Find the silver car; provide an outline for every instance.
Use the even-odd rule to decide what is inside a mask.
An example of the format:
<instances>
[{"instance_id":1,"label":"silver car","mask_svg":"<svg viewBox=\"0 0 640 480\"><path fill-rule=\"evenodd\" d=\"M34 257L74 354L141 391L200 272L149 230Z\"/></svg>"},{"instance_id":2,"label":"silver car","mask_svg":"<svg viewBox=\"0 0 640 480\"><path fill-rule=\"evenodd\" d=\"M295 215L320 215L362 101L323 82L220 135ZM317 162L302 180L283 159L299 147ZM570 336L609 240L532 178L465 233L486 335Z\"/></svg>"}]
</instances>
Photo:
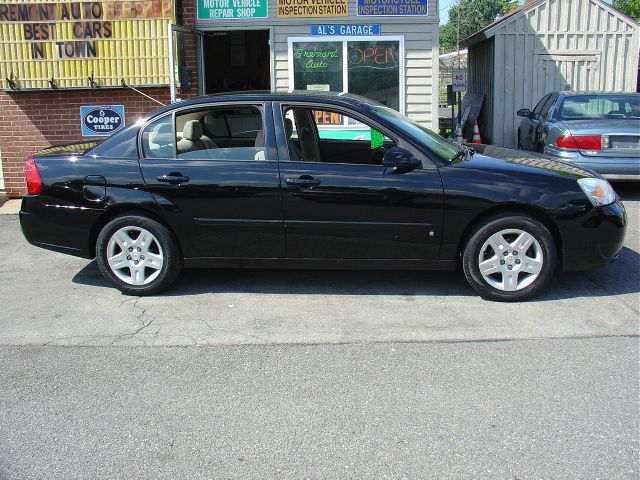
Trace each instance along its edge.
<instances>
[{"instance_id":1,"label":"silver car","mask_svg":"<svg viewBox=\"0 0 640 480\"><path fill-rule=\"evenodd\" d=\"M533 110L522 109L517 112L517 116L524 117L518 129L518 148L536 151L594 170L609 180L640 180L640 93L553 92L546 95Z\"/></svg>"}]
</instances>

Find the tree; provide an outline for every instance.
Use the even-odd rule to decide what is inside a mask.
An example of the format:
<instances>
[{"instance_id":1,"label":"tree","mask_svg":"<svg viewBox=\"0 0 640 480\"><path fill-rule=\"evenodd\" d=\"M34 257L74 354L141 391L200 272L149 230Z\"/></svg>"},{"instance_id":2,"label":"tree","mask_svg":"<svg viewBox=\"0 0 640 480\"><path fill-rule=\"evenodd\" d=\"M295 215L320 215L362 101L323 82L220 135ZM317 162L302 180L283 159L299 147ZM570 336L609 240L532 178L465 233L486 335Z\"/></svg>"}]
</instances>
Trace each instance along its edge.
<instances>
[{"instance_id":1,"label":"tree","mask_svg":"<svg viewBox=\"0 0 640 480\"><path fill-rule=\"evenodd\" d=\"M457 47L457 31L458 15L460 18L460 40L461 46L465 46L467 38L520 5L519 0L459 0L459 4L452 5L449 11L449 20L445 25L440 28L440 45L443 53L454 51ZM637 2L640 0L628 0L633 2Z\"/></svg>"},{"instance_id":2,"label":"tree","mask_svg":"<svg viewBox=\"0 0 640 480\"><path fill-rule=\"evenodd\" d=\"M640 22L640 0L613 0L612 5L615 8L619 10L626 15Z\"/></svg>"}]
</instances>

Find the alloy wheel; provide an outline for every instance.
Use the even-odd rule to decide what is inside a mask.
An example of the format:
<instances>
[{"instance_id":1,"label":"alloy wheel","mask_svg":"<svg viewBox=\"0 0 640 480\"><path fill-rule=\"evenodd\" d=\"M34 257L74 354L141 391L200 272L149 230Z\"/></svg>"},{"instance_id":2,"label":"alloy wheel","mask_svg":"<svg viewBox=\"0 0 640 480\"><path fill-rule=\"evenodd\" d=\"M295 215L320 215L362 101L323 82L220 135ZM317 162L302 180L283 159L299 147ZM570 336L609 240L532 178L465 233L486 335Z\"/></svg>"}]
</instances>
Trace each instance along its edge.
<instances>
[{"instance_id":1,"label":"alloy wheel","mask_svg":"<svg viewBox=\"0 0 640 480\"><path fill-rule=\"evenodd\" d=\"M491 286L501 291L510 292L519 291L533 284L542 272L544 261L543 250L538 240L532 234L520 229L508 229L497 232L488 238L480 250L478 261L479 270L484 280Z\"/></svg>"},{"instance_id":2,"label":"alloy wheel","mask_svg":"<svg viewBox=\"0 0 640 480\"><path fill-rule=\"evenodd\" d=\"M137 286L146 285L152 282L160 275L164 262L164 255L158 239L149 231L140 227L128 226L117 230L111 237L107 245L107 262L111 270L119 279L128 284Z\"/></svg>"}]
</instances>

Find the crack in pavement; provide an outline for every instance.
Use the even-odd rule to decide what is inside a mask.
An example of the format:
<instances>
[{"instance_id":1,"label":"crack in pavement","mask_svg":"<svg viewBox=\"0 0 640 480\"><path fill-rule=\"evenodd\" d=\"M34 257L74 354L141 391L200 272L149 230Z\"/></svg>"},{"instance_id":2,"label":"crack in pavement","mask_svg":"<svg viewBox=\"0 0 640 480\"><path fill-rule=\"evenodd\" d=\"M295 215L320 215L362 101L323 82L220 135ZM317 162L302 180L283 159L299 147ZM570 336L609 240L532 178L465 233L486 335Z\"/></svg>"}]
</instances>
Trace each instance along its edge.
<instances>
[{"instance_id":1,"label":"crack in pavement","mask_svg":"<svg viewBox=\"0 0 640 480\"><path fill-rule=\"evenodd\" d=\"M135 298L132 306L140 311L140 315L137 315L136 319L141 322L141 326L134 331L130 333L118 335L115 337L111 343L112 345L117 342L133 338L147 328L153 323L153 319L149 319L146 323L144 317L146 313L146 308L137 305L142 298L141 296ZM121 302L120 307L131 301L131 299L128 299ZM144 345L146 345L145 339L141 339Z\"/></svg>"}]
</instances>

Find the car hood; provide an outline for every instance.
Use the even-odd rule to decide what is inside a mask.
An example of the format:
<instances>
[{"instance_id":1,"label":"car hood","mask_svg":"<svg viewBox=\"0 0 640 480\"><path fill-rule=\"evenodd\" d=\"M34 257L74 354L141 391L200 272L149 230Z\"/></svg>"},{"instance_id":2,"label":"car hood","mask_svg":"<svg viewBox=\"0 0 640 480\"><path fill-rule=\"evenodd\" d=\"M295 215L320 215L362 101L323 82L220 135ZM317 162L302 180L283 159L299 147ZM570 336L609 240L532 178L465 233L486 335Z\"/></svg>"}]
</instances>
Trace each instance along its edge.
<instances>
[{"instance_id":1,"label":"car hood","mask_svg":"<svg viewBox=\"0 0 640 480\"><path fill-rule=\"evenodd\" d=\"M103 138L98 140L95 140L50 147L39 151L34 154L34 157L47 157L62 156L66 157L71 156L80 156L85 154L90 150L103 141Z\"/></svg>"},{"instance_id":2,"label":"car hood","mask_svg":"<svg viewBox=\"0 0 640 480\"><path fill-rule=\"evenodd\" d=\"M477 153L465 161L469 167L487 170L498 170L504 172L523 172L527 171L538 174L570 177L575 179L589 177L599 177L601 176L587 169L579 167L574 164L557 160L546 155L533 152L481 144L483 145L470 145Z\"/></svg>"},{"instance_id":3,"label":"car hood","mask_svg":"<svg viewBox=\"0 0 640 480\"><path fill-rule=\"evenodd\" d=\"M640 129L640 119L612 119L584 120L562 120L559 125L562 125L575 134L605 134L609 133L628 134L633 134L637 135Z\"/></svg>"}]
</instances>

